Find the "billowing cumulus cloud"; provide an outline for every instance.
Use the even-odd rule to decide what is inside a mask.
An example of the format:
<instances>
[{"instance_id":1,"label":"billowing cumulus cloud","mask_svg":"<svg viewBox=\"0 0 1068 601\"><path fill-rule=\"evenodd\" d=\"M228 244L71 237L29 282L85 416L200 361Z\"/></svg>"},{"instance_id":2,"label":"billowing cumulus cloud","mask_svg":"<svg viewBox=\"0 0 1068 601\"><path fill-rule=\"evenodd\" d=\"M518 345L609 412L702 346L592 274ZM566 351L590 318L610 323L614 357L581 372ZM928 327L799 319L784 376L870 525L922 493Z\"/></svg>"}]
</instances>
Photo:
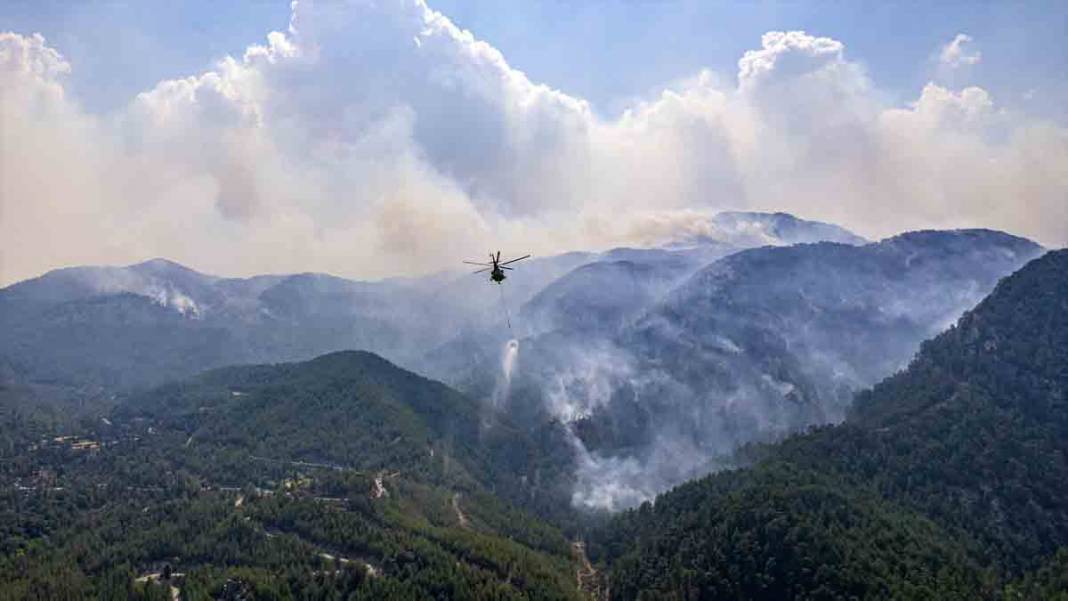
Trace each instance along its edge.
<instances>
[{"instance_id":1,"label":"billowing cumulus cloud","mask_svg":"<svg viewBox=\"0 0 1068 601\"><path fill-rule=\"evenodd\" d=\"M650 244L681 233L700 231L710 212L719 209L781 210L840 223L872 238L915 227L989 226L1028 235L1053 246L1068 242L1068 129L1006 112L981 88L952 89L930 84L905 106L886 106L872 79L837 40L795 32L770 32L740 58L738 74L697 73L611 119L596 113L585 101L531 80L494 49L417 0L294 3L290 28L196 76L161 82L112 115L87 114L65 91L64 78L73 67L38 35L0 34L0 233L3 239L0 284L66 264L127 262L164 255L205 270L228 274L317 270L362 277L433 271L497 246L523 247L538 254L627 243ZM959 61L975 55L959 40Z\"/></svg>"}]
</instances>

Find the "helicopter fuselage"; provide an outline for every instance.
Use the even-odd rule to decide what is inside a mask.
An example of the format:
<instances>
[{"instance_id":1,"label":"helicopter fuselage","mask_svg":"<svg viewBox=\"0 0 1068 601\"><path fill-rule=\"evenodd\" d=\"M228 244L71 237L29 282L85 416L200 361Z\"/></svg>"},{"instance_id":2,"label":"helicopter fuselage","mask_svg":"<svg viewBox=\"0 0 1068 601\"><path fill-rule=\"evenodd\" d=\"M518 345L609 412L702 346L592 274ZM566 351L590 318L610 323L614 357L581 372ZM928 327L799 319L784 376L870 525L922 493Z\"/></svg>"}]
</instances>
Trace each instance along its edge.
<instances>
[{"instance_id":1,"label":"helicopter fuselage","mask_svg":"<svg viewBox=\"0 0 1068 601\"><path fill-rule=\"evenodd\" d=\"M481 267L473 273L478 274L489 271L490 275L490 281L501 285L506 278L505 271L515 269L507 265L529 258L529 254L514 259L506 260L502 262L500 258L500 250L495 253L490 253L488 263L480 262L464 261L465 264L475 265Z\"/></svg>"}]
</instances>

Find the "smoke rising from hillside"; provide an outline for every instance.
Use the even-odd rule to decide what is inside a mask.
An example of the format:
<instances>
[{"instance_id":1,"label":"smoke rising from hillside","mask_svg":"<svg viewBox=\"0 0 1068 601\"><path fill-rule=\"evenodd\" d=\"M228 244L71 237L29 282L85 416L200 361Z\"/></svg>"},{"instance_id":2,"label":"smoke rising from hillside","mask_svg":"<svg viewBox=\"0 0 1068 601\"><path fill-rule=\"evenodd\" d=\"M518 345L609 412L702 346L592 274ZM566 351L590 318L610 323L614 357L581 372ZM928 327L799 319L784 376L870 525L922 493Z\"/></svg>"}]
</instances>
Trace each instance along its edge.
<instances>
[{"instance_id":1,"label":"smoke rising from hillside","mask_svg":"<svg viewBox=\"0 0 1068 601\"><path fill-rule=\"evenodd\" d=\"M1044 251L1031 242L992 231L915 232L866 246L831 244L757 248L733 254L698 269L618 322L568 322L568 311L539 311L545 320L537 334L524 342L526 359L515 377L525 379L526 388L539 390L545 411L563 426L576 460L572 501L578 506L612 510L633 506L677 484L733 463L733 451L748 443L772 441L814 425L841 422L859 391L905 367L923 340L933 337L989 293L1000 279ZM560 308L597 307L603 297L626 297L635 284L631 277L596 278L597 269L578 269L567 276L566 294L551 295ZM630 261L664 262L656 251L632 252Z\"/></svg>"},{"instance_id":2,"label":"smoke rising from hillside","mask_svg":"<svg viewBox=\"0 0 1068 601\"><path fill-rule=\"evenodd\" d=\"M39 35L0 33L0 107L3 123L0 157L0 234L4 240L0 284L70 263L128 263L151 256L167 256L206 271L230 275L315 270L362 277L433 271L504 243L539 253L652 241L694 228L694 211L731 208L781 210L840 223L871 237L923 226L991 226L1027 235L1053 246L1068 241L1068 129L1003 111L981 88L950 89L931 82L906 106L887 106L872 79L838 41L797 32L770 32L740 59L736 78L701 72L611 118L598 114L583 100L529 79L492 47L417 0L294 3L290 28L198 75L161 82L112 115L89 114L64 88L64 76L76 67Z\"/></svg>"}]
</instances>

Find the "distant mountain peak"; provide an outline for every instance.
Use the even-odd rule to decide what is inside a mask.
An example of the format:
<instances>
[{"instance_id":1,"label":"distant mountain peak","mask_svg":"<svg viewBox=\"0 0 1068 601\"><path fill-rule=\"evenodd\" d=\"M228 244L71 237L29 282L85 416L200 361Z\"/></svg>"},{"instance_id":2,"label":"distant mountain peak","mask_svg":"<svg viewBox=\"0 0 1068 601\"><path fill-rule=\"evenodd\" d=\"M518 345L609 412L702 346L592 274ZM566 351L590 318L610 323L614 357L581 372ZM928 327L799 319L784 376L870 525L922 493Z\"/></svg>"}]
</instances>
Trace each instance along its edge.
<instances>
[{"instance_id":1,"label":"distant mountain peak","mask_svg":"<svg viewBox=\"0 0 1068 601\"><path fill-rule=\"evenodd\" d=\"M158 257L143 260L139 263L133 263L126 266L129 269L165 269L181 271L189 271L195 273L199 272L168 258Z\"/></svg>"},{"instance_id":2,"label":"distant mountain peak","mask_svg":"<svg viewBox=\"0 0 1068 601\"><path fill-rule=\"evenodd\" d=\"M824 222L806 220L784 212L726 211L703 216L690 226L684 235L671 239L664 247L677 248L712 243L727 244L741 248L767 246L779 246L827 241L853 245L863 245L870 241L838 225Z\"/></svg>"},{"instance_id":3,"label":"distant mountain peak","mask_svg":"<svg viewBox=\"0 0 1068 601\"><path fill-rule=\"evenodd\" d=\"M203 281L220 279L216 276L202 273L179 263L165 258L154 258L138 263L129 265L125 269L138 273L164 279L179 278L196 278Z\"/></svg>"},{"instance_id":4,"label":"distant mountain peak","mask_svg":"<svg viewBox=\"0 0 1068 601\"><path fill-rule=\"evenodd\" d=\"M161 257L157 257L137 263L129 265L130 268L146 267L153 268L175 268L184 270L193 271L189 268L177 262Z\"/></svg>"}]
</instances>

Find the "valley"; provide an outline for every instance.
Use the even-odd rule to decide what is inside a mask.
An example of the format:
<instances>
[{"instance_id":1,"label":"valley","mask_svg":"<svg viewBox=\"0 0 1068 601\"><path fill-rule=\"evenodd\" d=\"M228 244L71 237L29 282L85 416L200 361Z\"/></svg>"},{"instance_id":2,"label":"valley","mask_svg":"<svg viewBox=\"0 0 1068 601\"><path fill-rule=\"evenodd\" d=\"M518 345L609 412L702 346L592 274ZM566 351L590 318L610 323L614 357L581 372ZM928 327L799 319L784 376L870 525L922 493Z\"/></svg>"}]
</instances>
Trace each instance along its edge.
<instances>
[{"instance_id":1,"label":"valley","mask_svg":"<svg viewBox=\"0 0 1068 601\"><path fill-rule=\"evenodd\" d=\"M0 403L0 599L318 599L488 599L805 598L796 591L847 591L856 598L1035 599L1057 581L1057 553L1068 547L1063 421L1067 255L996 231L914 232L879 242L780 244L748 249L633 249L543 261L568 266L529 293L516 318L516 339L498 330L503 315L444 334L420 357L390 345L397 362L365 350L332 350L334 326L298 327L283 347L258 346L258 328L212 299L219 282L158 262L129 268L137 288L148 269L158 285L187 300L175 305L102 286L93 270L51 276L0 291L0 321L22 323L5 342ZM279 353L266 362L215 367L186 355L203 344L229 354L228 341L247 336L246 347ZM359 334L420 328L423 321L383 320ZM323 308L315 287L299 292L300 303ZM351 314L309 311L306 316L345 322ZM395 283L383 283L382 303L398 294ZM163 348L147 352L140 340L156 340ZM58 335L63 350L45 361ZM314 356L288 361L301 348Z\"/></svg>"},{"instance_id":2,"label":"valley","mask_svg":"<svg viewBox=\"0 0 1068 601\"><path fill-rule=\"evenodd\" d=\"M1068 10L1066 0L947 2L436 0L0 0L0 601L1068 601Z\"/></svg>"}]
</instances>

